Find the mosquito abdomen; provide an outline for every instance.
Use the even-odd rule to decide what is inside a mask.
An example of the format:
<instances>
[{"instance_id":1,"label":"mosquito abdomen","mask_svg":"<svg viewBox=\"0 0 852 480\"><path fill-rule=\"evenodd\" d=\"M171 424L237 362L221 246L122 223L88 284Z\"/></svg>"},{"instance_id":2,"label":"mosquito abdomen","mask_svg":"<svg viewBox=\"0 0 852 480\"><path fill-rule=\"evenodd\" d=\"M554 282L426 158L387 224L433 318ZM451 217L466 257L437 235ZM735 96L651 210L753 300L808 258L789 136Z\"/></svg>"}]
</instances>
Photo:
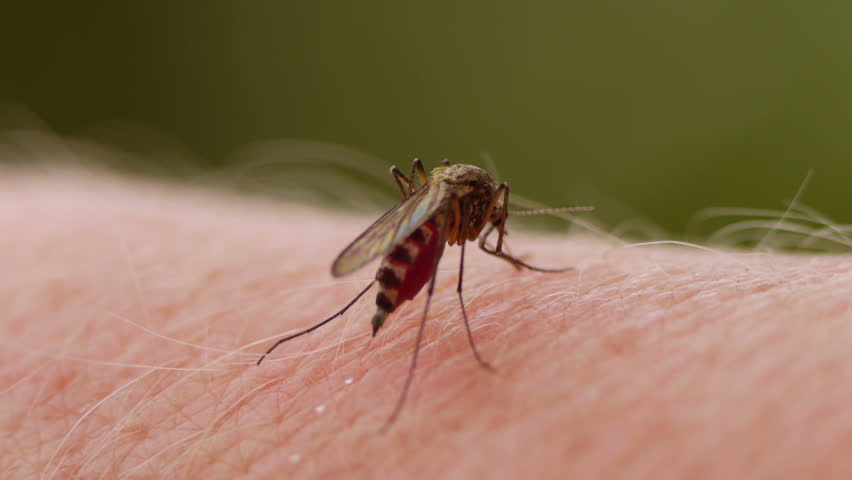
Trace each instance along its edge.
<instances>
[{"instance_id":1,"label":"mosquito abdomen","mask_svg":"<svg viewBox=\"0 0 852 480\"><path fill-rule=\"evenodd\" d=\"M416 230L384 257L375 277L379 284L379 291L376 297L377 310L372 320L373 336L382 327L388 315L404 302L415 297L431 277L434 265L442 253L444 245L440 243L440 237L438 228L434 222L429 221Z\"/></svg>"}]
</instances>

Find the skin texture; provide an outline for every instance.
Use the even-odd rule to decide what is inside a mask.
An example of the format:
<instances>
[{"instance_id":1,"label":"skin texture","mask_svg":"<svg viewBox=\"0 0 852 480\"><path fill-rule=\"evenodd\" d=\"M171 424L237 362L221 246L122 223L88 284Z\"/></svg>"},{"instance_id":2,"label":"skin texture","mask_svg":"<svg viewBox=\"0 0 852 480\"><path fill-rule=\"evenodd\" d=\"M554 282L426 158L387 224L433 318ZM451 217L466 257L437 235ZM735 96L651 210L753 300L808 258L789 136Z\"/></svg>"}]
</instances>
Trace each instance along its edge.
<instances>
[{"instance_id":1,"label":"skin texture","mask_svg":"<svg viewBox=\"0 0 852 480\"><path fill-rule=\"evenodd\" d=\"M333 257L372 220L214 193L94 175L5 173L0 179L0 306L0 478L553 478L852 478L852 259L841 256L790 256L706 251L671 247L629 247L592 239L511 235L512 250L540 266L576 265L577 273L554 275L515 271L510 265L470 249L466 258L465 297L480 352L498 371L493 375L482 369L471 356L455 294L458 248L446 249L416 377L406 409L388 435L377 433L394 406L406 373L423 295L399 309L371 342L369 320L375 310L371 293L336 322L280 348L258 368L253 362L278 336L312 325L341 307L372 279L375 263L345 278L333 280L327 271Z\"/></svg>"}]
</instances>

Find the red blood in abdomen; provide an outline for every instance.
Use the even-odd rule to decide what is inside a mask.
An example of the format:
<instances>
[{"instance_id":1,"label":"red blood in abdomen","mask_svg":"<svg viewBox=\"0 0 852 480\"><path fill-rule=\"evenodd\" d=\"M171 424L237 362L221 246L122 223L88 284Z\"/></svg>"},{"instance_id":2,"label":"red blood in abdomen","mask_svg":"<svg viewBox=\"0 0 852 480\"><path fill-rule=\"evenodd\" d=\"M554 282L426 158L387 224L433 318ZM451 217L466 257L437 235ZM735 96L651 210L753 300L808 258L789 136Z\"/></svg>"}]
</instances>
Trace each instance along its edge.
<instances>
[{"instance_id":1,"label":"red blood in abdomen","mask_svg":"<svg viewBox=\"0 0 852 480\"><path fill-rule=\"evenodd\" d=\"M432 222L428 222L421 228L428 229L431 234L425 244L420 244L410 238L406 239L405 243L411 242L419 246L420 249L416 257L407 267L405 277L401 284L396 289L398 293L396 304L397 306L415 297L426 283L430 280L435 263L443 252L443 245L439 245L440 237L437 227Z\"/></svg>"}]
</instances>

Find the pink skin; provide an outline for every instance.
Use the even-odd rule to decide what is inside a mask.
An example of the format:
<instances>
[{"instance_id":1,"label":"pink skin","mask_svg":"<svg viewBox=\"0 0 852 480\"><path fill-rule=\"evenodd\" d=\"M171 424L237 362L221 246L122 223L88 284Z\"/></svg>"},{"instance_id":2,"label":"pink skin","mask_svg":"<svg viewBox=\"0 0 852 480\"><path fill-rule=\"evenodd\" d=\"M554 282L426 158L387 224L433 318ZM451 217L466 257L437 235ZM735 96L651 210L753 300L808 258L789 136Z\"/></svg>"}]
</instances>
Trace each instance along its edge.
<instances>
[{"instance_id":1,"label":"pink skin","mask_svg":"<svg viewBox=\"0 0 852 480\"><path fill-rule=\"evenodd\" d=\"M338 281L329 278L329 262L371 219L190 190L96 176L7 174L0 179L0 306L0 478L412 478L852 478L852 261L847 257L759 255L666 248L628 248L591 239L511 235L513 250L544 266L576 265L578 273L557 275L517 272L505 262L468 250L464 289L474 333L483 356L497 368L496 376L483 371L471 356L455 294L458 248L448 248L440 268L420 365L406 409L387 436L376 433L392 410L407 370L423 295L399 308L375 339L369 340L372 303L365 298L336 322L280 348L258 368L256 358L278 335L308 326L340 308L372 278L375 264ZM152 371L148 366L190 369Z\"/></svg>"}]
</instances>

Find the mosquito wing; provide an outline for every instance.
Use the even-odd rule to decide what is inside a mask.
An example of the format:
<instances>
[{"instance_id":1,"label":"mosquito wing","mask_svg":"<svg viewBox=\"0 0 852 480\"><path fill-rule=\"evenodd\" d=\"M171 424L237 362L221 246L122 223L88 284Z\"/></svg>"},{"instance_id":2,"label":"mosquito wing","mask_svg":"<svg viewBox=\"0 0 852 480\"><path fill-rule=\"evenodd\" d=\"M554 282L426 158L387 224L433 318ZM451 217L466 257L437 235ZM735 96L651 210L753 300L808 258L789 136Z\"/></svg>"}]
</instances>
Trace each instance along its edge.
<instances>
[{"instance_id":1,"label":"mosquito wing","mask_svg":"<svg viewBox=\"0 0 852 480\"><path fill-rule=\"evenodd\" d=\"M410 235L432 217L442 204L445 189L440 184L436 185L430 182L425 185L387 212L369 227L340 253L332 266L332 274L337 277L345 275L365 265L377 257L384 255Z\"/></svg>"}]
</instances>

